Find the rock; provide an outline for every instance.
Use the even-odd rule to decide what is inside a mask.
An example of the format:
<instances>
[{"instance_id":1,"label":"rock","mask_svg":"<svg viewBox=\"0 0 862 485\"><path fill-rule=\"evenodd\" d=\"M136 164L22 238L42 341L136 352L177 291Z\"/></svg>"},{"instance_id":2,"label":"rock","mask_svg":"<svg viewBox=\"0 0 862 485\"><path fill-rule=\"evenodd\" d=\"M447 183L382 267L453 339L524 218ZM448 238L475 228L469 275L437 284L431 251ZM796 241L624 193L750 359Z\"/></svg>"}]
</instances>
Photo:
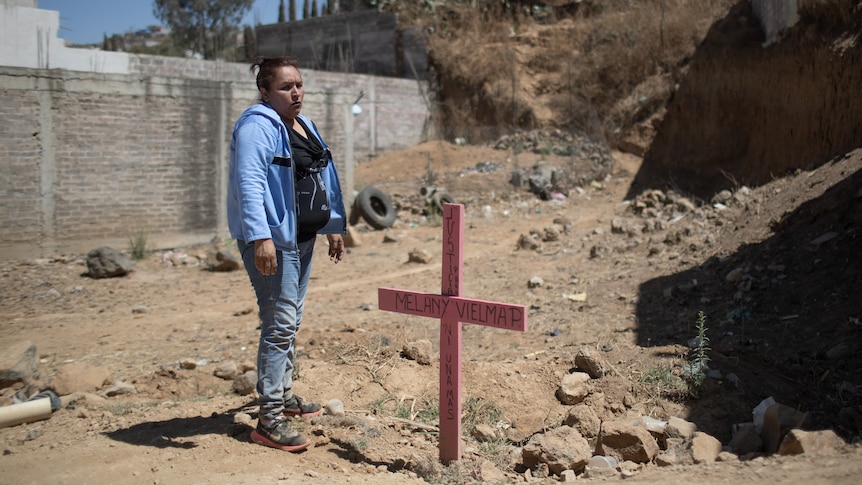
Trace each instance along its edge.
<instances>
[{"instance_id":1,"label":"rock","mask_svg":"<svg viewBox=\"0 0 862 485\"><path fill-rule=\"evenodd\" d=\"M680 438L686 440L690 440L694 435L697 429L697 425L677 417L673 416L668 419L665 431L666 436L673 438Z\"/></svg>"},{"instance_id":2,"label":"rock","mask_svg":"<svg viewBox=\"0 0 862 485\"><path fill-rule=\"evenodd\" d=\"M238 367L236 361L229 360L221 363L214 369L213 374L215 376L225 380L232 380L236 378L239 374Z\"/></svg>"},{"instance_id":3,"label":"rock","mask_svg":"<svg viewBox=\"0 0 862 485\"><path fill-rule=\"evenodd\" d=\"M729 201L733 196L732 191L725 189L715 194L711 200L712 204L718 203L723 204Z\"/></svg>"},{"instance_id":4,"label":"rock","mask_svg":"<svg viewBox=\"0 0 862 485\"><path fill-rule=\"evenodd\" d=\"M585 348L581 348L576 355L575 360L575 365L580 369L586 372L594 379L599 379L605 375L605 370L599 358L589 349Z\"/></svg>"},{"instance_id":5,"label":"rock","mask_svg":"<svg viewBox=\"0 0 862 485\"><path fill-rule=\"evenodd\" d=\"M556 393L556 396L561 403L567 405L572 405L581 403L589 393L589 386L587 385L590 380L590 376L582 372L575 372L564 376Z\"/></svg>"},{"instance_id":6,"label":"rock","mask_svg":"<svg viewBox=\"0 0 862 485\"><path fill-rule=\"evenodd\" d=\"M324 407L325 414L335 416L345 416L345 411L343 403L338 399L332 399L328 400Z\"/></svg>"},{"instance_id":7,"label":"rock","mask_svg":"<svg viewBox=\"0 0 862 485\"><path fill-rule=\"evenodd\" d=\"M149 308L147 306L143 305L138 305L134 307L131 309L132 314L145 314L149 312Z\"/></svg>"},{"instance_id":8,"label":"rock","mask_svg":"<svg viewBox=\"0 0 862 485\"><path fill-rule=\"evenodd\" d=\"M560 240L560 231L557 227L553 226L545 227L542 237L542 242L552 242Z\"/></svg>"},{"instance_id":9,"label":"rock","mask_svg":"<svg viewBox=\"0 0 862 485\"><path fill-rule=\"evenodd\" d=\"M124 276L133 270L135 265L134 261L117 250L107 247L102 247L90 251L87 256L88 277L96 279L120 276Z\"/></svg>"},{"instance_id":10,"label":"rock","mask_svg":"<svg viewBox=\"0 0 862 485\"><path fill-rule=\"evenodd\" d=\"M103 368L90 366L82 363L69 363L59 367L56 374L53 379L50 386L56 394L62 396L78 392L93 392L99 390L104 386L112 383L112 378L110 372Z\"/></svg>"},{"instance_id":11,"label":"rock","mask_svg":"<svg viewBox=\"0 0 862 485\"><path fill-rule=\"evenodd\" d=\"M779 403L775 403L768 407L763 415L763 427L761 432L761 436L764 442L764 451L771 454L778 451L779 446L785 435L792 429L799 428L805 419L806 413L801 412L793 408Z\"/></svg>"},{"instance_id":12,"label":"rock","mask_svg":"<svg viewBox=\"0 0 862 485\"><path fill-rule=\"evenodd\" d=\"M188 370L192 370L196 369L197 365L197 363L194 359L188 358L181 360L179 364L180 369Z\"/></svg>"},{"instance_id":13,"label":"rock","mask_svg":"<svg viewBox=\"0 0 862 485\"><path fill-rule=\"evenodd\" d=\"M729 447L737 454L741 456L750 453L758 452L763 450L764 444L753 422L736 424L732 428L732 437L729 443Z\"/></svg>"},{"instance_id":14,"label":"rock","mask_svg":"<svg viewBox=\"0 0 862 485\"><path fill-rule=\"evenodd\" d=\"M235 271L241 268L241 264L238 258L225 248L217 248L209 252L207 259L207 267L210 271L225 272Z\"/></svg>"},{"instance_id":15,"label":"rock","mask_svg":"<svg viewBox=\"0 0 862 485\"><path fill-rule=\"evenodd\" d=\"M235 424L250 425L253 420L251 415L243 412L239 412L234 415L233 419L233 423Z\"/></svg>"},{"instance_id":16,"label":"rock","mask_svg":"<svg viewBox=\"0 0 862 485\"><path fill-rule=\"evenodd\" d=\"M520 443L528 439L534 435L544 430L545 426L545 415L536 413L528 413L516 416L513 420L511 426L507 432L507 438L514 443Z\"/></svg>"},{"instance_id":17,"label":"rock","mask_svg":"<svg viewBox=\"0 0 862 485\"><path fill-rule=\"evenodd\" d=\"M579 431L581 435L587 438L594 438L598 436L601 424L600 420L591 407L584 404L578 404L571 408L564 419L563 424L574 428Z\"/></svg>"},{"instance_id":18,"label":"rock","mask_svg":"<svg viewBox=\"0 0 862 485\"><path fill-rule=\"evenodd\" d=\"M408 256L408 263L414 263L427 264L431 262L432 258L431 254L427 251L423 249L413 249Z\"/></svg>"},{"instance_id":19,"label":"rock","mask_svg":"<svg viewBox=\"0 0 862 485\"><path fill-rule=\"evenodd\" d=\"M596 446L596 454L615 457L619 461L630 461L638 463L648 463L659 453L659 447L652 435L645 429L618 422L603 422Z\"/></svg>"},{"instance_id":20,"label":"rock","mask_svg":"<svg viewBox=\"0 0 862 485\"><path fill-rule=\"evenodd\" d=\"M559 481L562 482L573 482L577 481L577 477L576 473L572 470L565 470L560 474L560 478Z\"/></svg>"},{"instance_id":21,"label":"rock","mask_svg":"<svg viewBox=\"0 0 862 485\"><path fill-rule=\"evenodd\" d=\"M402 355L409 360L413 360L422 365L431 365L431 359L432 345L430 341L426 340L419 340L412 342L406 343L402 349Z\"/></svg>"},{"instance_id":22,"label":"rock","mask_svg":"<svg viewBox=\"0 0 862 485\"><path fill-rule=\"evenodd\" d=\"M255 391L258 377L257 372L252 370L253 371L248 371L235 377L232 383L232 391L237 394L245 396L251 394Z\"/></svg>"},{"instance_id":23,"label":"rock","mask_svg":"<svg viewBox=\"0 0 862 485\"><path fill-rule=\"evenodd\" d=\"M485 424L479 424L474 427L472 434L475 439L480 442L489 442L494 441L498 439L497 430L493 427L489 425Z\"/></svg>"},{"instance_id":24,"label":"rock","mask_svg":"<svg viewBox=\"0 0 862 485\"><path fill-rule=\"evenodd\" d=\"M546 464L551 472L559 476L566 470L572 470L577 473L584 470L592 455L589 444L585 438L576 430L568 426L561 426L545 433L533 437L522 449L522 458L525 466L531 469L542 463Z\"/></svg>"},{"instance_id":25,"label":"rock","mask_svg":"<svg viewBox=\"0 0 862 485\"><path fill-rule=\"evenodd\" d=\"M348 225L347 232L343 237L345 248L349 248L358 247L362 245L361 238L357 230L352 225Z\"/></svg>"},{"instance_id":26,"label":"rock","mask_svg":"<svg viewBox=\"0 0 862 485\"><path fill-rule=\"evenodd\" d=\"M845 442L832 430L805 431L798 429L792 429L787 434L782 441L777 453L781 455L813 454L838 450L845 446Z\"/></svg>"},{"instance_id":27,"label":"rock","mask_svg":"<svg viewBox=\"0 0 862 485\"><path fill-rule=\"evenodd\" d=\"M538 250L541 246L541 242L537 236L533 234L525 235L522 234L519 238L518 243L518 248L526 250Z\"/></svg>"},{"instance_id":28,"label":"rock","mask_svg":"<svg viewBox=\"0 0 862 485\"><path fill-rule=\"evenodd\" d=\"M706 433L700 432L695 432L691 442L691 450L693 459L696 464L711 463L715 462L719 454L722 450L722 445L720 441L714 437Z\"/></svg>"},{"instance_id":29,"label":"rock","mask_svg":"<svg viewBox=\"0 0 862 485\"><path fill-rule=\"evenodd\" d=\"M383 243L396 243L400 240L398 236L390 232L386 232L384 235L383 239Z\"/></svg>"},{"instance_id":30,"label":"rock","mask_svg":"<svg viewBox=\"0 0 862 485\"><path fill-rule=\"evenodd\" d=\"M504 483L507 478L506 474L495 465L488 460L482 460L479 466L479 471L482 482L497 483Z\"/></svg>"},{"instance_id":31,"label":"rock","mask_svg":"<svg viewBox=\"0 0 862 485\"><path fill-rule=\"evenodd\" d=\"M544 282L542 278L538 276L533 276L528 282L527 287L532 289L533 288L538 288L543 286Z\"/></svg>"},{"instance_id":32,"label":"rock","mask_svg":"<svg viewBox=\"0 0 862 485\"><path fill-rule=\"evenodd\" d=\"M256 370L256 365L253 361L249 360L246 360L241 363L240 363L238 367L238 371L241 373L245 373L247 372Z\"/></svg>"},{"instance_id":33,"label":"rock","mask_svg":"<svg viewBox=\"0 0 862 485\"><path fill-rule=\"evenodd\" d=\"M4 344L0 349L0 389L8 387L15 383L38 379L39 375L37 353L37 348L34 343L27 341L21 341L11 344Z\"/></svg>"},{"instance_id":34,"label":"rock","mask_svg":"<svg viewBox=\"0 0 862 485\"><path fill-rule=\"evenodd\" d=\"M118 381L104 391L104 395L108 397L112 397L120 395L135 394L138 392L134 385L122 381Z\"/></svg>"}]
</instances>

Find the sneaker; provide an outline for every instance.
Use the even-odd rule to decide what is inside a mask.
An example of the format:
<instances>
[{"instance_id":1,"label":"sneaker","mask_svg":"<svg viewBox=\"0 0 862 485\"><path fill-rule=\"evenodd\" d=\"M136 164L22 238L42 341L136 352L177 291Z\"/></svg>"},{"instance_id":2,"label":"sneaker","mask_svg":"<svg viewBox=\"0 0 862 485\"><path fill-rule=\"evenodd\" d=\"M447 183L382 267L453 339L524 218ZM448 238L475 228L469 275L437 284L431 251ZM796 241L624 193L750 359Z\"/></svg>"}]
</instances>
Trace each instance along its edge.
<instances>
[{"instance_id":1,"label":"sneaker","mask_svg":"<svg viewBox=\"0 0 862 485\"><path fill-rule=\"evenodd\" d=\"M296 452L305 449L311 444L310 440L292 429L286 420L276 420L270 426L265 426L259 421L257 427L251 434L252 441L258 444L286 451Z\"/></svg>"},{"instance_id":2,"label":"sneaker","mask_svg":"<svg viewBox=\"0 0 862 485\"><path fill-rule=\"evenodd\" d=\"M322 413L322 409L320 405L316 403L306 403L298 396L294 395L290 399L285 401L284 408L284 415L287 417L307 417L320 415Z\"/></svg>"}]
</instances>

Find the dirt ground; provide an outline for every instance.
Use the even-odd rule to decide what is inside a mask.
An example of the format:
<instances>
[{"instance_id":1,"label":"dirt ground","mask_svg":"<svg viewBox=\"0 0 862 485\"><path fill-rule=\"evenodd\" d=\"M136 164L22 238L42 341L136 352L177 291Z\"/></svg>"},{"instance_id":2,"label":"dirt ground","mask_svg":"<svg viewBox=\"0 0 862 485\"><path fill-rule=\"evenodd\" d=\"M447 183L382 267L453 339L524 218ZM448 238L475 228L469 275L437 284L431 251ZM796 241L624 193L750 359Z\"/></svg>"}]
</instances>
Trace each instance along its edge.
<instances>
[{"instance_id":1,"label":"dirt ground","mask_svg":"<svg viewBox=\"0 0 862 485\"><path fill-rule=\"evenodd\" d=\"M97 391L64 398L65 406L46 420L1 429L0 483L238 483L471 483L481 479L488 462L501 473L500 484L527 481L517 443L480 444L466 433L463 460L447 468L439 467L434 417L438 385L438 360L426 366L400 356L403 344L426 338L437 348L439 322L377 310L378 286L439 293L442 236L439 218L423 217L420 190L430 179L466 207L462 296L529 306L529 330L526 334L464 324L463 387L466 426L484 410L496 410L494 425L509 425L525 415L543 415L543 428L559 426L568 408L554 394L581 347L595 351L612 371L593 382L587 402L605 421L630 411L658 418L683 417L728 444L732 424L750 421L752 408L766 396L810 414L809 427L834 429L849 442L845 449L820 455L762 456L713 464L670 467L642 466L626 483L857 483L862 470L862 448L851 443L860 431L838 418L860 406L859 347L859 227L861 150L811 171L803 171L747 191L717 207L707 201L693 201L698 211L677 212L660 205L640 210L636 200L625 199L641 160L618 152L609 178L545 201L508 183L513 170L543 163L566 168L568 159L433 142L375 159L356 168L357 188L373 184L391 195L400 210L395 226L382 232L357 224L358 243L337 266L318 249L299 345L299 370L295 390L308 400L342 400L347 416L293 420L316 444L297 455L261 447L248 439L255 416L255 396L232 393L231 382L212 375L220 363L255 361L258 326L253 292L244 271L210 272L203 263L208 246L153 252L125 277L101 279L86 277L85 255L0 263L0 326L5 344L29 341L37 345L42 385L49 385L62 367L73 362L107 370L113 382L131 383L138 392L104 398ZM644 378L651 371L664 368L678 375L687 357L699 310L706 314L712 367L721 377L708 380L702 397L680 396ZM530 249L518 244L532 230L541 236L556 222L561 234ZM413 249L428 251L430 264L407 262ZM818 236L833 232L832 239L812 244ZM194 370L180 367L183 360L197 362Z\"/></svg>"}]
</instances>

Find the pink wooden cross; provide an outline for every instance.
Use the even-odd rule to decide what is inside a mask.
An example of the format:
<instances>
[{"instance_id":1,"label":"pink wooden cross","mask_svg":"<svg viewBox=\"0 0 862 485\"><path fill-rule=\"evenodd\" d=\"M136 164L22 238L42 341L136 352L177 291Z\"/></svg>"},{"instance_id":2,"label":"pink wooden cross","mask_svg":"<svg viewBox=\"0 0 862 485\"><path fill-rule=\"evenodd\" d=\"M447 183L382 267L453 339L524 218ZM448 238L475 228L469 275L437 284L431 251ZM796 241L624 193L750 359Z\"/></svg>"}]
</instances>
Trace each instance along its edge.
<instances>
[{"instance_id":1,"label":"pink wooden cross","mask_svg":"<svg viewBox=\"0 0 862 485\"><path fill-rule=\"evenodd\" d=\"M446 203L443 208L444 215L442 269L442 289L440 295L378 287L378 306L382 310L441 319L440 335L439 448L441 462L445 464L461 458L461 418L462 406L460 394L461 382L461 352L462 322L527 332L527 312L524 306L461 298L464 216L463 205Z\"/></svg>"}]
</instances>

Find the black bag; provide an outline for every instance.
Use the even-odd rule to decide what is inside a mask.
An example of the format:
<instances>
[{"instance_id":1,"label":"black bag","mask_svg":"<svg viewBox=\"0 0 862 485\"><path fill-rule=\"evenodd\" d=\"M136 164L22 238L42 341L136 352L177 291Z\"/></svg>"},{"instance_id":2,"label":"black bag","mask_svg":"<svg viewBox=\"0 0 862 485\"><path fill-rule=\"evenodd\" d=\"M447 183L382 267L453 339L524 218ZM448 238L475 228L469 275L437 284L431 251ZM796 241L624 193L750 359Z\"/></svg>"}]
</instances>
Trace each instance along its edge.
<instances>
[{"instance_id":1,"label":"black bag","mask_svg":"<svg viewBox=\"0 0 862 485\"><path fill-rule=\"evenodd\" d=\"M310 239L330 221L330 210L326 185L323 179L323 171L331 160L330 152L326 148L319 159L315 160L308 167L302 167L297 164L295 168L295 184L297 219L297 232L301 239Z\"/></svg>"}]
</instances>

